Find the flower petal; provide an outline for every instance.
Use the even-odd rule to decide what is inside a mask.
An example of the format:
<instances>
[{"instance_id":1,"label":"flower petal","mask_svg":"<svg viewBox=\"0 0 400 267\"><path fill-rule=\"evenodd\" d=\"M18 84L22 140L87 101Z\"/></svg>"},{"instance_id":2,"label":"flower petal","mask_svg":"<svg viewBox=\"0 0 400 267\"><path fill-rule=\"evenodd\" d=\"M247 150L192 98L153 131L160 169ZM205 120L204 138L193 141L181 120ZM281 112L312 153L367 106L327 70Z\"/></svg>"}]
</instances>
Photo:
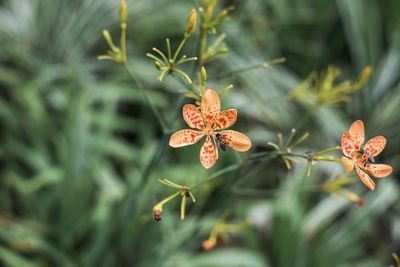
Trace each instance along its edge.
<instances>
[{"instance_id":1,"label":"flower petal","mask_svg":"<svg viewBox=\"0 0 400 267\"><path fill-rule=\"evenodd\" d=\"M353 170L354 166L354 162L350 159L346 157L342 157L342 164L345 170L345 172L349 173L350 172Z\"/></svg>"},{"instance_id":2,"label":"flower petal","mask_svg":"<svg viewBox=\"0 0 400 267\"><path fill-rule=\"evenodd\" d=\"M169 145L172 147L177 148L197 143L204 135L204 133L202 132L197 131L189 129L185 129L175 132L170 138Z\"/></svg>"},{"instance_id":3,"label":"flower petal","mask_svg":"<svg viewBox=\"0 0 400 267\"><path fill-rule=\"evenodd\" d=\"M225 110L218 115L215 121L214 131L215 130L219 130L230 127L231 126L236 122L237 116L237 110L235 109L227 109L229 110Z\"/></svg>"},{"instance_id":4,"label":"flower petal","mask_svg":"<svg viewBox=\"0 0 400 267\"><path fill-rule=\"evenodd\" d=\"M362 170L358 167L356 165L356 171L358 174L361 180L370 190L374 190L375 188L375 184L374 182L369 175Z\"/></svg>"},{"instance_id":5,"label":"flower petal","mask_svg":"<svg viewBox=\"0 0 400 267\"><path fill-rule=\"evenodd\" d=\"M249 138L244 134L236 131L230 130L224 130L226 131L221 131L220 133L224 142L231 148L237 151L242 152L248 151L251 147L251 142Z\"/></svg>"},{"instance_id":6,"label":"flower petal","mask_svg":"<svg viewBox=\"0 0 400 267\"><path fill-rule=\"evenodd\" d=\"M374 176L378 178L382 178L387 176L391 174L393 170L393 169L390 165L384 164L367 164L364 168Z\"/></svg>"},{"instance_id":7,"label":"flower petal","mask_svg":"<svg viewBox=\"0 0 400 267\"><path fill-rule=\"evenodd\" d=\"M205 126L204 120L202 115L198 108L194 105L190 104L187 104L183 106L182 114L183 112L183 117L189 126L189 127L202 130Z\"/></svg>"},{"instance_id":8,"label":"flower petal","mask_svg":"<svg viewBox=\"0 0 400 267\"><path fill-rule=\"evenodd\" d=\"M203 116L207 123L212 123L217 116L220 112L220 100L219 96L217 92L211 89L207 89L204 93L202 97L201 107L201 111L203 115Z\"/></svg>"},{"instance_id":9,"label":"flower petal","mask_svg":"<svg viewBox=\"0 0 400 267\"><path fill-rule=\"evenodd\" d=\"M343 133L341 140L341 145L343 154L348 157L353 158L354 158L358 150L355 149L355 146L351 137L350 133L346 131L346 132Z\"/></svg>"},{"instance_id":10,"label":"flower petal","mask_svg":"<svg viewBox=\"0 0 400 267\"><path fill-rule=\"evenodd\" d=\"M358 121L353 122L349 130L350 135L353 140L353 143L356 151L360 150L361 146L364 142L365 139L364 126L363 122L360 120L356 120Z\"/></svg>"},{"instance_id":11,"label":"flower petal","mask_svg":"<svg viewBox=\"0 0 400 267\"><path fill-rule=\"evenodd\" d=\"M208 169L212 167L216 162L218 158L218 151L215 146L210 136L208 136L207 135L206 140L202 147L200 151L200 161L204 168Z\"/></svg>"},{"instance_id":12,"label":"flower petal","mask_svg":"<svg viewBox=\"0 0 400 267\"><path fill-rule=\"evenodd\" d=\"M368 154L369 156L374 157L381 153L381 152L384 148L386 144L386 140L385 137L381 136L377 136L371 139L365 144L364 149Z\"/></svg>"}]
</instances>

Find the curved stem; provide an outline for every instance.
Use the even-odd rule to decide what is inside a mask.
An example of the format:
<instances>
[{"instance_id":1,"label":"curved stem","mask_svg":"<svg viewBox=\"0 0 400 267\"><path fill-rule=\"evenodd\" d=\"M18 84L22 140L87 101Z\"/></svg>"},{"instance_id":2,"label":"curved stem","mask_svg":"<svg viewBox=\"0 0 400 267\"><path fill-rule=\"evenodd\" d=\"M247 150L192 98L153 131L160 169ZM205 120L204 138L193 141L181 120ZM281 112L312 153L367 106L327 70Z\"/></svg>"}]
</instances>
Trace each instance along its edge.
<instances>
[{"instance_id":1,"label":"curved stem","mask_svg":"<svg viewBox=\"0 0 400 267\"><path fill-rule=\"evenodd\" d=\"M288 152L278 152L280 156L288 156L302 158L311 161L331 161L341 163L341 159L330 156L317 156L319 155L318 153L314 155L312 154L308 154L304 153L304 154Z\"/></svg>"},{"instance_id":2,"label":"curved stem","mask_svg":"<svg viewBox=\"0 0 400 267\"><path fill-rule=\"evenodd\" d=\"M175 53L172 59L172 62L175 62L180 52L183 47L183 46L188 38L189 38L190 35L185 34Z\"/></svg>"},{"instance_id":3,"label":"curved stem","mask_svg":"<svg viewBox=\"0 0 400 267\"><path fill-rule=\"evenodd\" d=\"M135 83L137 87L139 87L142 92L143 93L155 116L159 123L162 128L163 132L167 132L169 130L168 129L164 120L159 111L156 107L153 101L144 88L142 83L134 72L132 71L127 63L126 63L124 64L123 64L126 70L132 79Z\"/></svg>"},{"instance_id":4,"label":"curved stem","mask_svg":"<svg viewBox=\"0 0 400 267\"><path fill-rule=\"evenodd\" d=\"M281 57L273 60L269 62L264 62L248 66L234 70L227 72L224 73L220 75L210 77L209 80L217 79L221 79L226 78L232 76L236 74L240 74L246 72L262 68L271 68L271 66L277 64L282 63L286 61L286 59L285 57Z\"/></svg>"},{"instance_id":5,"label":"curved stem","mask_svg":"<svg viewBox=\"0 0 400 267\"><path fill-rule=\"evenodd\" d=\"M154 206L154 209L158 209L162 210L163 205L164 205L177 197L182 193L179 191L177 191L177 192L169 196L158 203Z\"/></svg>"},{"instance_id":6,"label":"curved stem","mask_svg":"<svg viewBox=\"0 0 400 267\"><path fill-rule=\"evenodd\" d=\"M320 151L314 154L316 155L320 155L328 153L332 151L339 150L343 149L339 146L335 146L335 147L330 148Z\"/></svg>"}]
</instances>

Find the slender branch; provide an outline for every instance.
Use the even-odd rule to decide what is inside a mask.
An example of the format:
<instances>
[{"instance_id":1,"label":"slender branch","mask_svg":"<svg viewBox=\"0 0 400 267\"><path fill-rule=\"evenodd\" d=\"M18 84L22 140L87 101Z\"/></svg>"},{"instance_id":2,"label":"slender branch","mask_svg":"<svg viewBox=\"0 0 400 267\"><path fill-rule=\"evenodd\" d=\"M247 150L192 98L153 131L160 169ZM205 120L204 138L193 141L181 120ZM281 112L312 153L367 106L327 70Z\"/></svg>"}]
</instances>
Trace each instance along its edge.
<instances>
[{"instance_id":1,"label":"slender branch","mask_svg":"<svg viewBox=\"0 0 400 267\"><path fill-rule=\"evenodd\" d=\"M169 38L166 38L167 49L168 57L169 58L171 58L172 53L171 52L171 47Z\"/></svg>"},{"instance_id":2,"label":"slender branch","mask_svg":"<svg viewBox=\"0 0 400 267\"><path fill-rule=\"evenodd\" d=\"M265 62L252 65L237 69L232 71L226 72L220 75L212 76L208 79L210 80L215 79L221 79L229 77L234 75L262 68L271 68L271 66L277 64L282 63L286 61L286 58L282 57L273 60L269 62Z\"/></svg>"},{"instance_id":3,"label":"slender branch","mask_svg":"<svg viewBox=\"0 0 400 267\"><path fill-rule=\"evenodd\" d=\"M320 151L314 154L316 155L320 155L328 153L332 151L339 150L343 149L339 146L335 146L335 147L330 148Z\"/></svg>"},{"instance_id":4,"label":"slender branch","mask_svg":"<svg viewBox=\"0 0 400 267\"><path fill-rule=\"evenodd\" d=\"M179 54L185 43L189 37L190 35L185 34L175 53L172 59L172 62L175 62Z\"/></svg>"},{"instance_id":5,"label":"slender branch","mask_svg":"<svg viewBox=\"0 0 400 267\"><path fill-rule=\"evenodd\" d=\"M154 47L153 46L153 51L154 51L160 55L166 63L167 65L169 62L165 55L163 54L165 53L163 53L158 49Z\"/></svg>"},{"instance_id":6,"label":"slender branch","mask_svg":"<svg viewBox=\"0 0 400 267\"><path fill-rule=\"evenodd\" d=\"M161 207L165 204L177 197L182 193L179 191L177 191L177 192L169 196L158 203L157 203L155 207L157 207L161 206Z\"/></svg>"},{"instance_id":7,"label":"slender branch","mask_svg":"<svg viewBox=\"0 0 400 267\"><path fill-rule=\"evenodd\" d=\"M162 128L163 132L167 132L169 130L168 129L164 120L161 114L157 108L156 107L153 101L149 95L148 95L146 90L143 88L143 84L142 83L137 76L130 68L128 64L124 64L124 66L126 70L134 82L135 82L136 86L140 88L152 110L159 123Z\"/></svg>"},{"instance_id":8,"label":"slender branch","mask_svg":"<svg viewBox=\"0 0 400 267\"><path fill-rule=\"evenodd\" d=\"M330 156L318 156L318 154L314 155L313 154L309 154L303 153L305 154L286 152L278 152L280 156L285 156L302 158L307 160L310 161L331 161L341 163L341 159Z\"/></svg>"}]
</instances>

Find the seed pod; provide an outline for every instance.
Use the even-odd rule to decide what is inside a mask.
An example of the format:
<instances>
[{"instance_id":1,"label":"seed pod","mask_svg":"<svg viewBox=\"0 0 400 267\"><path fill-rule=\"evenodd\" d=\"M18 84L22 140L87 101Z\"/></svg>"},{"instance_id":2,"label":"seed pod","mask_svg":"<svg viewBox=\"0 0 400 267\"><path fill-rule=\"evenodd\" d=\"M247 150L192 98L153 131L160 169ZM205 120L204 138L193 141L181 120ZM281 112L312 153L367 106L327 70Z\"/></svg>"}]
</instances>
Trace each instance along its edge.
<instances>
[{"instance_id":1,"label":"seed pod","mask_svg":"<svg viewBox=\"0 0 400 267\"><path fill-rule=\"evenodd\" d=\"M161 211L159 210L154 210L153 214L153 218L157 221L161 221Z\"/></svg>"}]
</instances>

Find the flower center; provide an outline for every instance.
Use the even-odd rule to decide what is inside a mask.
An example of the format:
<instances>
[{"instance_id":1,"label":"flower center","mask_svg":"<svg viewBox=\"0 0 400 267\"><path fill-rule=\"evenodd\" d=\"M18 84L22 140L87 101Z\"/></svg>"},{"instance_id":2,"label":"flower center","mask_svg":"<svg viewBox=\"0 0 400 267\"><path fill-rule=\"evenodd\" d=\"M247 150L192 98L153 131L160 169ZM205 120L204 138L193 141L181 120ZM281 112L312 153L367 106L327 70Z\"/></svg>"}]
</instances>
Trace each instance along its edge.
<instances>
[{"instance_id":1,"label":"flower center","mask_svg":"<svg viewBox=\"0 0 400 267\"><path fill-rule=\"evenodd\" d=\"M204 133L207 135L211 135L213 132L213 127L212 129L211 125L207 125L204 130Z\"/></svg>"}]
</instances>

